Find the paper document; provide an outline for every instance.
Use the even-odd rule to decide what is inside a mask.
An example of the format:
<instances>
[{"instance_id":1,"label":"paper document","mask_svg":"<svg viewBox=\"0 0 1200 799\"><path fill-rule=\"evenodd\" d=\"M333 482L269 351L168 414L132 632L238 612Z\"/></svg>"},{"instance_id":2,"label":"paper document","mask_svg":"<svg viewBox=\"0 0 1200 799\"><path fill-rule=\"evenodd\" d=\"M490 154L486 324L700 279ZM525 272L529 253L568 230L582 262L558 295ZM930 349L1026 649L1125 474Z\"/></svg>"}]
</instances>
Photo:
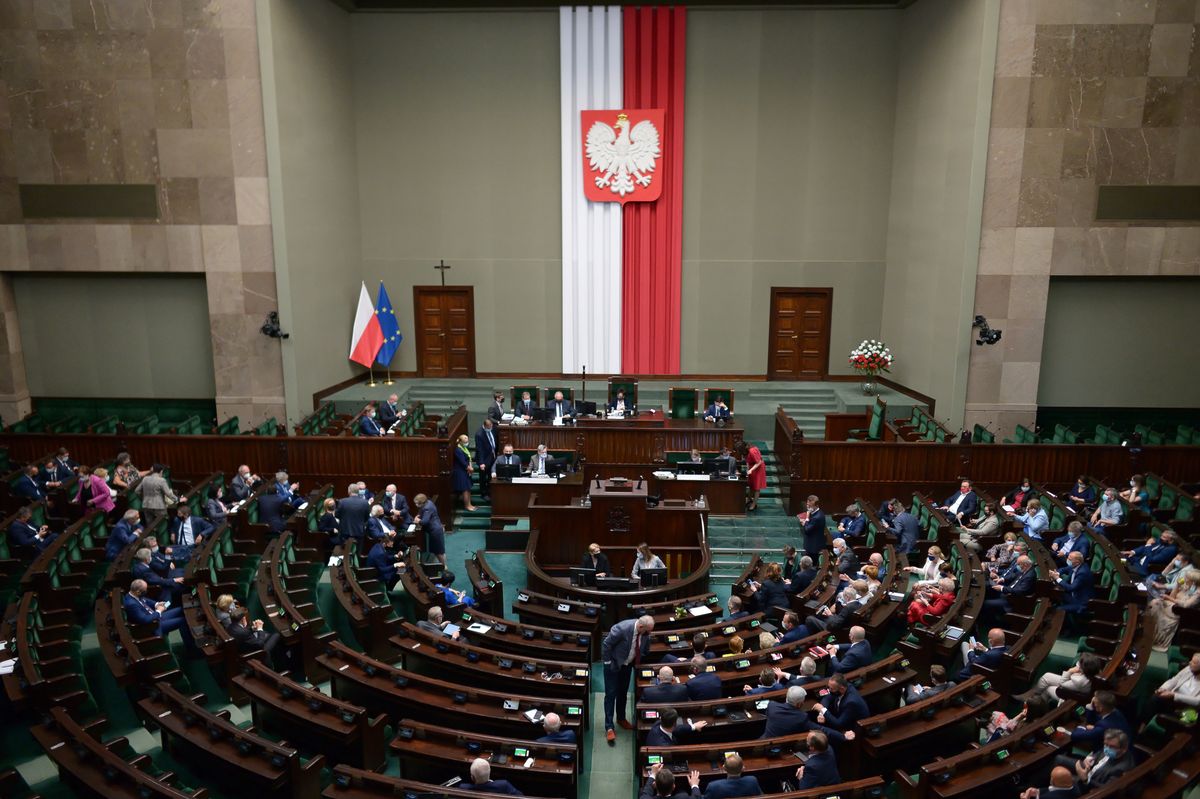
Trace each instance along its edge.
<instances>
[{"instance_id":1,"label":"paper document","mask_svg":"<svg viewBox=\"0 0 1200 799\"><path fill-rule=\"evenodd\" d=\"M476 622L468 626L468 631L480 634L486 634L491 631L492 627L478 622Z\"/></svg>"},{"instance_id":2,"label":"paper document","mask_svg":"<svg viewBox=\"0 0 1200 799\"><path fill-rule=\"evenodd\" d=\"M0 661L0 675L7 675L13 673L17 662L16 658L3 661Z\"/></svg>"},{"instance_id":3,"label":"paper document","mask_svg":"<svg viewBox=\"0 0 1200 799\"><path fill-rule=\"evenodd\" d=\"M680 481L710 481L710 475L706 474L699 475L683 474L677 474L676 479Z\"/></svg>"},{"instance_id":4,"label":"paper document","mask_svg":"<svg viewBox=\"0 0 1200 799\"><path fill-rule=\"evenodd\" d=\"M695 606L688 609L689 614L697 617L705 615L710 615L713 611L707 606Z\"/></svg>"}]
</instances>

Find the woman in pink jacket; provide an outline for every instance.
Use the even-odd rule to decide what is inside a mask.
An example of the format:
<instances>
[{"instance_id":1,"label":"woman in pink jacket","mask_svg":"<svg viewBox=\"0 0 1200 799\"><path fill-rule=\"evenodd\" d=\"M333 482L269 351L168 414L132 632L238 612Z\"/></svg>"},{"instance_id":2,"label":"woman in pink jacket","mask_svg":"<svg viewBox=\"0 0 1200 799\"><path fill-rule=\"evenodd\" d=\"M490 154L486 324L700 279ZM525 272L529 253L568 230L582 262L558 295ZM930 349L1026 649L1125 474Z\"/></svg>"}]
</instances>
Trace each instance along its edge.
<instances>
[{"instance_id":1,"label":"woman in pink jacket","mask_svg":"<svg viewBox=\"0 0 1200 799\"><path fill-rule=\"evenodd\" d=\"M97 467L93 472L86 466L80 466L79 471L78 490L75 501L79 503L85 512L94 508L107 514L114 509L115 504L107 482L108 472L104 467Z\"/></svg>"}]
</instances>

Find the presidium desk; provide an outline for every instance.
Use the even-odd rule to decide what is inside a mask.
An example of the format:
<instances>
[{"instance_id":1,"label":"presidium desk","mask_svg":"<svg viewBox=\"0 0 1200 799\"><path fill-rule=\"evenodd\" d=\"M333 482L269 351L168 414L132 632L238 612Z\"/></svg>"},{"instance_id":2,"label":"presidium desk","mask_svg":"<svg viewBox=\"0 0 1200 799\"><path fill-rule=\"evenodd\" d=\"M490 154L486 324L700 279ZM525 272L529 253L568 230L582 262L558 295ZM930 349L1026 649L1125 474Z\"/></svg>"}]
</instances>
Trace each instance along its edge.
<instances>
[{"instance_id":1,"label":"presidium desk","mask_svg":"<svg viewBox=\"0 0 1200 799\"><path fill-rule=\"evenodd\" d=\"M570 452L578 470L554 482L531 483L496 481L492 483L492 514L498 516L526 516L530 497L536 493L544 503L565 504L584 495L584 481L592 485L597 478L625 477L635 481L640 477L645 478L649 494L666 499L698 500L703 493L709 512L719 515L744 515L745 481L741 479L712 481L660 480L652 475L657 470L674 471L674 464L668 464L668 453L689 451L694 448L710 455L725 447L734 450L743 441L744 428L732 421L722 427L696 419L666 419L660 408L624 420L580 419L573 425L530 424L524 425L501 424L496 427L498 451L510 443L527 464L530 452L543 443L552 454Z\"/></svg>"},{"instance_id":2,"label":"presidium desk","mask_svg":"<svg viewBox=\"0 0 1200 799\"><path fill-rule=\"evenodd\" d=\"M591 481L585 498L576 496L563 504L545 502L535 493L530 497L527 510L531 528L526 554L529 587L537 592L601 605L601 621L606 627L644 607L707 592L711 555L707 542L708 504L690 500L664 500L656 507L647 507L648 486L645 481ZM609 558L613 576L630 575L638 544L645 541L664 562L668 571L667 585L629 590L606 590L569 584L569 567L578 566L590 542L598 543Z\"/></svg>"}]
</instances>

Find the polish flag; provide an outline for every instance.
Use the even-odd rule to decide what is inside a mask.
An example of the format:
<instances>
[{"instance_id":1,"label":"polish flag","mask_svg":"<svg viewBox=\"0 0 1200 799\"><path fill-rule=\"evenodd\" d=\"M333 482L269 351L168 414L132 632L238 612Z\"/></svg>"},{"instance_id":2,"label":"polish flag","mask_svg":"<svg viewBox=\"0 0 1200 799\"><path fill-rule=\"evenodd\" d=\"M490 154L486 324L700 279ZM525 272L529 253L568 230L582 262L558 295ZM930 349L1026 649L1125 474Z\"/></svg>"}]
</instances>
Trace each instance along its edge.
<instances>
[{"instance_id":1,"label":"polish flag","mask_svg":"<svg viewBox=\"0 0 1200 799\"><path fill-rule=\"evenodd\" d=\"M384 342L384 336L374 308L364 282L361 287L351 340L349 359L365 367L370 367Z\"/></svg>"}]
</instances>

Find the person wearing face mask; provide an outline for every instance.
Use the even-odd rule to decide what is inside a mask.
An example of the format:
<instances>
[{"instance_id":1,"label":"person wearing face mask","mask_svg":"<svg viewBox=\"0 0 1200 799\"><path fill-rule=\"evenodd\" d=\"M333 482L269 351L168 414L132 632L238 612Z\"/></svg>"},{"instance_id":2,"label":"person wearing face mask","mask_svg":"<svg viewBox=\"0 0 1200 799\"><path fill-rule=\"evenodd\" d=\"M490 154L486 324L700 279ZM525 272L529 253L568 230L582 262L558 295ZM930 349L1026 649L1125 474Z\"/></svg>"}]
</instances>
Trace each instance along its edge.
<instances>
[{"instance_id":1,"label":"person wearing face mask","mask_svg":"<svg viewBox=\"0 0 1200 799\"><path fill-rule=\"evenodd\" d=\"M908 566L904 568L905 571L918 575L918 586L930 585L939 581L939 567L944 560L944 556L941 548L935 545L929 548L925 562L922 566Z\"/></svg>"},{"instance_id":2,"label":"person wearing face mask","mask_svg":"<svg viewBox=\"0 0 1200 799\"><path fill-rule=\"evenodd\" d=\"M1088 507L1095 503L1096 497L1095 489L1083 474L1077 478L1076 484L1065 495L1064 500L1069 509L1077 513L1081 513Z\"/></svg>"},{"instance_id":3,"label":"person wearing face mask","mask_svg":"<svg viewBox=\"0 0 1200 799\"><path fill-rule=\"evenodd\" d=\"M866 530L866 519L856 502L846 508L846 515L838 524L838 532L843 538L852 539L864 535Z\"/></svg>"},{"instance_id":4,"label":"person wearing face mask","mask_svg":"<svg viewBox=\"0 0 1200 799\"><path fill-rule=\"evenodd\" d=\"M1076 759L1068 755L1057 755L1056 765L1071 769L1081 791L1086 791L1103 785L1117 778L1135 766L1135 760L1129 750L1129 735L1122 730L1111 729L1104 734L1100 748L1083 758Z\"/></svg>"},{"instance_id":5,"label":"person wearing face mask","mask_svg":"<svg viewBox=\"0 0 1200 799\"><path fill-rule=\"evenodd\" d=\"M964 480L960 484L959 491L947 499L942 505L938 506L938 510L942 511L953 524L960 526L974 519L978 512L978 500L970 481Z\"/></svg>"},{"instance_id":6,"label":"person wearing face mask","mask_svg":"<svg viewBox=\"0 0 1200 799\"><path fill-rule=\"evenodd\" d=\"M379 503L384 509L387 516L395 525L406 527L411 524L413 519L410 507L406 497L398 492L396 484L387 484L383 496L379 499Z\"/></svg>"},{"instance_id":7,"label":"person wearing face mask","mask_svg":"<svg viewBox=\"0 0 1200 799\"><path fill-rule=\"evenodd\" d=\"M1040 541L1042 532L1049 528L1049 517L1043 508L1039 499L1035 497L1028 500L1025 506L1025 512L1019 514L1014 512L1009 514L1010 517L1023 523L1025 534L1031 538Z\"/></svg>"},{"instance_id":8,"label":"person wearing face mask","mask_svg":"<svg viewBox=\"0 0 1200 799\"><path fill-rule=\"evenodd\" d=\"M367 538L373 543L385 538L394 539L397 533L393 525L387 520L383 507L379 505L372 505L366 528Z\"/></svg>"},{"instance_id":9,"label":"person wearing face mask","mask_svg":"<svg viewBox=\"0 0 1200 799\"><path fill-rule=\"evenodd\" d=\"M458 437L453 453L452 484L452 490L460 495L463 507L468 513L476 510L471 498L472 474L474 467L472 463L472 457L468 446L469 438L465 433Z\"/></svg>"},{"instance_id":10,"label":"person wearing face mask","mask_svg":"<svg viewBox=\"0 0 1200 799\"><path fill-rule=\"evenodd\" d=\"M1067 621L1072 622L1077 615L1087 614L1088 606L1094 595L1094 575L1081 552L1076 551L1070 553L1065 567L1050 572L1049 576L1064 592L1063 599L1059 607L1067 613Z\"/></svg>"},{"instance_id":11,"label":"person wearing face mask","mask_svg":"<svg viewBox=\"0 0 1200 799\"><path fill-rule=\"evenodd\" d=\"M1025 476L1019 486L1005 496L1004 503L1015 510L1021 510L1028 501L1035 496L1030 479Z\"/></svg>"},{"instance_id":12,"label":"person wearing face mask","mask_svg":"<svg viewBox=\"0 0 1200 799\"><path fill-rule=\"evenodd\" d=\"M1153 599L1161 596L1174 588L1180 578L1192 565L1189 555L1181 550L1161 573L1150 575L1143 583L1149 598Z\"/></svg>"},{"instance_id":13,"label":"person wearing face mask","mask_svg":"<svg viewBox=\"0 0 1200 799\"><path fill-rule=\"evenodd\" d=\"M1152 511L1149 500L1149 494L1145 486L1145 479L1143 475L1135 474L1130 478L1129 488L1121 491L1120 496L1131 508L1145 514L1150 515Z\"/></svg>"},{"instance_id":14,"label":"person wearing face mask","mask_svg":"<svg viewBox=\"0 0 1200 799\"><path fill-rule=\"evenodd\" d=\"M367 409L360 417L359 430L359 435L363 436L374 437L383 436L383 431L376 419L376 409L372 406Z\"/></svg>"},{"instance_id":15,"label":"person wearing face mask","mask_svg":"<svg viewBox=\"0 0 1200 799\"><path fill-rule=\"evenodd\" d=\"M861 564L857 556L847 543L843 538L838 538L833 541L833 546L838 570L841 575L855 575L861 570Z\"/></svg>"},{"instance_id":16,"label":"person wearing face mask","mask_svg":"<svg viewBox=\"0 0 1200 799\"><path fill-rule=\"evenodd\" d=\"M1111 488L1106 488L1101 503L1093 513L1090 520L1090 526L1093 531L1106 536L1108 527L1118 526L1124 523L1124 509L1116 495L1116 491Z\"/></svg>"},{"instance_id":17,"label":"person wearing face mask","mask_svg":"<svg viewBox=\"0 0 1200 799\"><path fill-rule=\"evenodd\" d=\"M1149 574L1160 570L1173 560L1178 550L1174 530L1163 530L1158 539L1152 537L1147 540L1145 545L1132 550L1125 551L1121 553L1126 559L1126 565L1131 575L1140 579L1145 579Z\"/></svg>"},{"instance_id":18,"label":"person wearing face mask","mask_svg":"<svg viewBox=\"0 0 1200 799\"><path fill-rule=\"evenodd\" d=\"M1180 623L1180 617L1174 612L1175 608L1195 607L1200 601L1200 571L1193 568L1185 572L1178 581L1175 588L1159 597L1150 601L1147 606L1147 613L1155 623L1155 636L1153 650L1163 652L1168 651Z\"/></svg>"},{"instance_id":19,"label":"person wearing face mask","mask_svg":"<svg viewBox=\"0 0 1200 799\"><path fill-rule=\"evenodd\" d=\"M1091 545L1087 537L1083 535L1083 524L1077 520L1068 524L1066 533L1054 541L1050 548L1056 560L1061 564L1066 562L1068 555L1074 552L1079 552L1085 559L1089 557Z\"/></svg>"}]
</instances>

